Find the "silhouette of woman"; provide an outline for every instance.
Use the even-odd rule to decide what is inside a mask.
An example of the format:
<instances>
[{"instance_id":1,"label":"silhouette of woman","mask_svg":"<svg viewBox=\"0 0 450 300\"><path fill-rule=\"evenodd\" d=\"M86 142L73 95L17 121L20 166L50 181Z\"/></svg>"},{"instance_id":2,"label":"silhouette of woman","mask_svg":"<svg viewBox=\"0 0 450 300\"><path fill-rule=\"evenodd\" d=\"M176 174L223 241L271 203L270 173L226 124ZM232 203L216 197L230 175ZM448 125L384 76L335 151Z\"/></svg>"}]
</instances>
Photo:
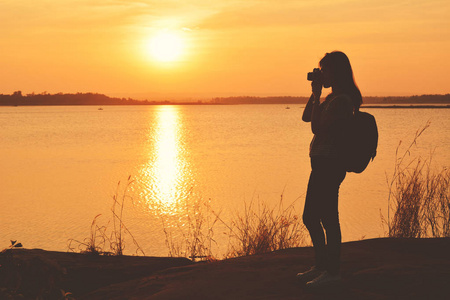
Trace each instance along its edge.
<instances>
[{"instance_id":1,"label":"silhouette of woman","mask_svg":"<svg viewBox=\"0 0 450 300\"><path fill-rule=\"evenodd\" d=\"M346 175L346 170L342 159L345 148L342 142L346 127L355 110L359 110L362 99L361 94L355 83L351 66L348 58L343 52L335 51L324 55L319 64L320 70L312 81L312 94L304 110L302 119L306 122L311 122L311 128L314 135L310 147L311 172L308 185L303 216L303 221L310 234L315 253L315 265L306 272L297 274L297 278L308 286L313 288L325 286L340 280L340 264L341 234L338 211L338 198L339 188ZM321 104L320 99L322 87L327 88L331 87L332 91Z\"/></svg>"}]
</instances>

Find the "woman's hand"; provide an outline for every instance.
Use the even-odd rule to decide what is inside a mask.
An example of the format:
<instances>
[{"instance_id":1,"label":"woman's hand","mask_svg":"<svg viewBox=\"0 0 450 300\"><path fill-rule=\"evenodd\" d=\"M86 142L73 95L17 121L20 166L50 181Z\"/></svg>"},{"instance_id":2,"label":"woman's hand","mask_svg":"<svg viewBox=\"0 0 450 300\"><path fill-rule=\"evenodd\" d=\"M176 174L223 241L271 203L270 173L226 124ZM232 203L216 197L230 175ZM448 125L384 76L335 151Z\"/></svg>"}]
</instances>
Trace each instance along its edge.
<instances>
[{"instance_id":1,"label":"woman's hand","mask_svg":"<svg viewBox=\"0 0 450 300\"><path fill-rule=\"evenodd\" d=\"M317 80L318 81L314 81L311 83L312 89L312 94L313 92L315 102L319 102L320 100L319 101L321 94L322 90L322 86L323 86L321 81Z\"/></svg>"}]
</instances>

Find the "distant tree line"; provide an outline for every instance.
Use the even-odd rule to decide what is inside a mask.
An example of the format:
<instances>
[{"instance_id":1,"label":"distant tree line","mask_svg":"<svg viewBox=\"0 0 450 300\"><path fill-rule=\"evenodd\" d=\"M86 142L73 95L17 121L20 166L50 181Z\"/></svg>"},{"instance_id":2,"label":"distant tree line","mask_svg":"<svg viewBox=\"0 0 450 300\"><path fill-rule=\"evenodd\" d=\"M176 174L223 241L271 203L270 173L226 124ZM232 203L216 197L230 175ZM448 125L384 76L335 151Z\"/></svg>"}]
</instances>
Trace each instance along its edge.
<instances>
[{"instance_id":1,"label":"distant tree line","mask_svg":"<svg viewBox=\"0 0 450 300\"><path fill-rule=\"evenodd\" d=\"M277 96L269 97L262 97L240 96L234 97L217 97L212 99L210 103L217 104L303 104L307 103L309 97L297 97L289 96L275 97Z\"/></svg>"},{"instance_id":2,"label":"distant tree line","mask_svg":"<svg viewBox=\"0 0 450 300\"><path fill-rule=\"evenodd\" d=\"M450 94L446 94L444 95L416 95L412 96L394 97L363 97L363 102L367 104L450 104Z\"/></svg>"},{"instance_id":3,"label":"distant tree line","mask_svg":"<svg viewBox=\"0 0 450 300\"><path fill-rule=\"evenodd\" d=\"M45 92L39 94L31 93L24 96L21 91L17 91L10 95L0 94L0 106L16 106L49 105L97 105L101 106L108 105L154 105L177 104L208 105L257 104L306 104L310 97L295 97L291 96L267 97L252 97L248 96L228 97L217 97L213 98L209 101L185 102L181 103L166 101L159 101L137 100L129 98L119 98L109 97L103 94L93 93L85 93L65 94L61 93L55 94L50 94ZM443 95L428 95L397 97L363 97L363 104L450 104L450 93Z\"/></svg>"},{"instance_id":4,"label":"distant tree line","mask_svg":"<svg viewBox=\"0 0 450 300\"><path fill-rule=\"evenodd\" d=\"M450 94L446 94L444 95L421 95L397 97L363 97L363 104L450 104ZM211 102L215 104L306 104L309 98L310 97L256 97L242 96L240 97L221 97L213 98Z\"/></svg>"},{"instance_id":5,"label":"distant tree line","mask_svg":"<svg viewBox=\"0 0 450 300\"><path fill-rule=\"evenodd\" d=\"M150 101L146 100L142 101L129 98L117 98L109 97L103 94L93 93L85 93L65 94L61 93L55 94L50 94L45 92L39 94L31 93L23 96L21 91L17 91L10 95L0 94L0 105L5 106L15 106L48 105L141 105L164 104L168 104L171 102L165 101Z\"/></svg>"}]
</instances>

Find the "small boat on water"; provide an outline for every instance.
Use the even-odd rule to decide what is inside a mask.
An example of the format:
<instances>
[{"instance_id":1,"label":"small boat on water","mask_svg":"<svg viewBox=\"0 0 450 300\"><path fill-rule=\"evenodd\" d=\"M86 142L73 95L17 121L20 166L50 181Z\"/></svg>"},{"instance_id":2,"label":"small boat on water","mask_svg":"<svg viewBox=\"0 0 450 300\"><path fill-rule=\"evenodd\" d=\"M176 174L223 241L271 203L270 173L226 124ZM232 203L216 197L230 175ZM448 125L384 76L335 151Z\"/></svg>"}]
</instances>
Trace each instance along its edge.
<instances>
[{"instance_id":1,"label":"small boat on water","mask_svg":"<svg viewBox=\"0 0 450 300\"><path fill-rule=\"evenodd\" d=\"M102 110L104 109L100 107L99 109L98 107L98 110Z\"/></svg>"},{"instance_id":2,"label":"small boat on water","mask_svg":"<svg viewBox=\"0 0 450 300\"><path fill-rule=\"evenodd\" d=\"M290 109L289 105L288 107L287 105L286 109Z\"/></svg>"}]
</instances>

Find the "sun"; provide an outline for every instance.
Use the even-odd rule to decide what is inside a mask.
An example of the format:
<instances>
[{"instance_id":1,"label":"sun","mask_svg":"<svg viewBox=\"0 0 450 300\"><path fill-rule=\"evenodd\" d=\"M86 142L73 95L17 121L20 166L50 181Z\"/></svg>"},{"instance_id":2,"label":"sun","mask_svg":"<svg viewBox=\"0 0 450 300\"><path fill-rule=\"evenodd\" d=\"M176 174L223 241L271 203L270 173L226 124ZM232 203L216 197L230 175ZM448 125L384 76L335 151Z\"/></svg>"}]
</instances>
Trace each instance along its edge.
<instances>
[{"instance_id":1,"label":"sun","mask_svg":"<svg viewBox=\"0 0 450 300\"><path fill-rule=\"evenodd\" d=\"M179 59L183 53L185 47L183 39L179 34L173 32L165 31L161 31L151 38L148 45L148 49L150 54L152 58L160 62L171 62L175 61Z\"/></svg>"}]
</instances>

